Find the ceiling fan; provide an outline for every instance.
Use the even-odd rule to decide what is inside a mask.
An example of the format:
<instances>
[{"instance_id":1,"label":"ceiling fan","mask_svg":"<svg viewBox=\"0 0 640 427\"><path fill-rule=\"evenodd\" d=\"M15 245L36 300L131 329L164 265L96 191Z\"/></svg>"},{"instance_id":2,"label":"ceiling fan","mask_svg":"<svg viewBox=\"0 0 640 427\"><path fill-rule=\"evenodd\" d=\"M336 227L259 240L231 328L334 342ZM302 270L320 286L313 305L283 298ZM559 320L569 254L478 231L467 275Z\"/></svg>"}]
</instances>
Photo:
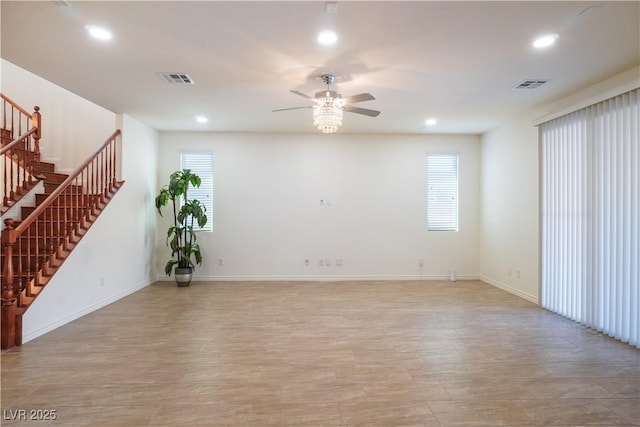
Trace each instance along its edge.
<instances>
[{"instance_id":1,"label":"ceiling fan","mask_svg":"<svg viewBox=\"0 0 640 427\"><path fill-rule=\"evenodd\" d=\"M335 81L335 75L331 74L323 74L320 77L327 86L326 90L316 92L313 97L295 90L289 90L293 93L313 101L315 105L309 106L295 107L272 110L274 112L306 108L313 108L313 114L314 124L322 133L334 133L342 124L343 111L375 117L379 115L380 111L352 106L351 104L375 99L370 93L363 93L343 98L341 94L330 89L330 85Z\"/></svg>"}]
</instances>

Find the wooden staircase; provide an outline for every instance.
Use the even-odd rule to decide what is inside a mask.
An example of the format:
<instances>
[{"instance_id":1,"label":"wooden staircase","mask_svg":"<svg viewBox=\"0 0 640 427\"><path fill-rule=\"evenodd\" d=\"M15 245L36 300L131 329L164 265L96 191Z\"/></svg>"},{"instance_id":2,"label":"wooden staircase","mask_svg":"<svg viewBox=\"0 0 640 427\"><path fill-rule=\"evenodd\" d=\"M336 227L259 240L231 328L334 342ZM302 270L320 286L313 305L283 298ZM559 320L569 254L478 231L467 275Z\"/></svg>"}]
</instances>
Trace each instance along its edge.
<instances>
[{"instance_id":1,"label":"wooden staircase","mask_svg":"<svg viewBox=\"0 0 640 427\"><path fill-rule=\"evenodd\" d=\"M17 174L28 167L30 171L25 180L44 181L44 193L35 195L35 206L21 206L20 221L12 218L5 219L1 240L0 266L2 273L2 290L1 347L5 349L22 344L22 316L68 257L97 218L124 183L117 176L119 130L117 130L74 172L68 175L56 173L54 164L39 161L39 152L33 153L25 143L22 147L13 140L3 148L3 162L12 164L9 169ZM15 189L4 194L10 202L6 212L18 201L21 195ZM5 166L5 177L19 184L14 188L25 188L21 177L8 174ZM34 159L37 169L20 159L17 168L15 157ZM12 153L4 149L13 143ZM20 151L30 151L34 154L21 154Z\"/></svg>"},{"instance_id":2,"label":"wooden staircase","mask_svg":"<svg viewBox=\"0 0 640 427\"><path fill-rule=\"evenodd\" d=\"M50 276L47 271L35 275L35 281L31 284L32 274L31 267L38 264L37 255L35 249L47 244L43 238L44 234L48 224L41 219L31 224L31 233L18 237L17 245L25 252L18 257L14 255L13 265L14 273L14 283L18 281L18 287L25 290L25 295L31 293L35 295L39 294L39 289L47 283ZM39 180L43 182L44 192L35 194L35 206L20 206L20 220L6 219L4 222L6 230L14 229L26 218L36 210L70 175L55 173L55 163L40 162L43 179ZM67 228L64 224L55 222L49 226L54 228L54 234L61 237ZM3 272L5 263L5 255L3 251L0 255L0 265ZM32 289L26 289L28 285L32 285ZM40 263L45 263L41 258ZM33 288L35 284L39 288ZM66 203L71 199L67 198Z\"/></svg>"}]
</instances>

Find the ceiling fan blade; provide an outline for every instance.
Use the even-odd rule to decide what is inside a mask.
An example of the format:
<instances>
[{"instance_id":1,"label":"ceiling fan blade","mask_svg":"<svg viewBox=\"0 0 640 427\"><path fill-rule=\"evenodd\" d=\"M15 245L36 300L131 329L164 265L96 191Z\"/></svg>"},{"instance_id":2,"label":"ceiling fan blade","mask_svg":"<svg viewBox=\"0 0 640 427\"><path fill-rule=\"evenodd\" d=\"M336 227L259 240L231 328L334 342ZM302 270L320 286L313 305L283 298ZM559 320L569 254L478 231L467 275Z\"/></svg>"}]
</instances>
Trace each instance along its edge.
<instances>
[{"instance_id":1,"label":"ceiling fan blade","mask_svg":"<svg viewBox=\"0 0 640 427\"><path fill-rule=\"evenodd\" d=\"M303 109L312 108L312 106L303 106L299 107L294 107L279 109L272 110L272 112L286 111L288 110Z\"/></svg>"},{"instance_id":2,"label":"ceiling fan blade","mask_svg":"<svg viewBox=\"0 0 640 427\"><path fill-rule=\"evenodd\" d=\"M380 113L380 111L356 107L354 107L350 105L346 105L342 108L346 111L354 113L366 115L372 117L377 117Z\"/></svg>"},{"instance_id":3,"label":"ceiling fan blade","mask_svg":"<svg viewBox=\"0 0 640 427\"><path fill-rule=\"evenodd\" d=\"M314 99L314 98L308 95L298 91L294 90L290 90L290 92L298 95L308 99Z\"/></svg>"},{"instance_id":4,"label":"ceiling fan blade","mask_svg":"<svg viewBox=\"0 0 640 427\"><path fill-rule=\"evenodd\" d=\"M344 103L348 104L351 103L362 102L364 101L375 100L375 96L374 98L370 93L363 93L359 94L343 98Z\"/></svg>"}]
</instances>

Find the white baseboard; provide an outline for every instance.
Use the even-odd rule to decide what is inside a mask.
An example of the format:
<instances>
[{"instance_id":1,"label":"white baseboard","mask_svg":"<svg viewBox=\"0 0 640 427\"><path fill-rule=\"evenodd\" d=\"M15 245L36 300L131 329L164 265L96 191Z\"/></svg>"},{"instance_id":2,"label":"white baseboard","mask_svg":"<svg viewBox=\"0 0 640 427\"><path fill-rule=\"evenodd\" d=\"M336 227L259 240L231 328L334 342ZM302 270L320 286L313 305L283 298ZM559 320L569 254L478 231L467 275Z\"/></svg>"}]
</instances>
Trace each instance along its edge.
<instances>
[{"instance_id":1,"label":"white baseboard","mask_svg":"<svg viewBox=\"0 0 640 427\"><path fill-rule=\"evenodd\" d=\"M510 286L495 280L489 278L485 276L480 276L479 280L480 280L488 284L512 294L531 302L539 306L539 300L538 296L534 296L527 293L514 288Z\"/></svg>"},{"instance_id":2,"label":"white baseboard","mask_svg":"<svg viewBox=\"0 0 640 427\"><path fill-rule=\"evenodd\" d=\"M345 276L331 275L295 275L273 276L263 276L236 275L232 276L202 276L194 277L192 281L196 282L215 281L380 281L439 280L449 280L449 275L349 275ZM457 275L457 280L480 280L479 275ZM170 282L174 281L173 276L159 276L155 279L160 282Z\"/></svg>"},{"instance_id":3,"label":"white baseboard","mask_svg":"<svg viewBox=\"0 0 640 427\"><path fill-rule=\"evenodd\" d=\"M22 338L23 344L75 320L112 303L148 286L154 282L153 280L148 280L137 284L130 288L108 298L91 305L77 312L71 314L63 318L45 325L29 333L25 333Z\"/></svg>"}]
</instances>

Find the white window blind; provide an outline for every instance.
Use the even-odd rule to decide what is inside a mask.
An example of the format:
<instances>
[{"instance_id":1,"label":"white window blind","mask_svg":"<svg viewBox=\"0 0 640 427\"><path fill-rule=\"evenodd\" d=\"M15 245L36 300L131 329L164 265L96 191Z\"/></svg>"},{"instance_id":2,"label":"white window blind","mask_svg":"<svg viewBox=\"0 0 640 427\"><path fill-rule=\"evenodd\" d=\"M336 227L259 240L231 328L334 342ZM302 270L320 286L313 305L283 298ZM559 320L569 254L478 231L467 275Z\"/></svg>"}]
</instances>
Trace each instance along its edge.
<instances>
[{"instance_id":1,"label":"white window blind","mask_svg":"<svg viewBox=\"0 0 640 427\"><path fill-rule=\"evenodd\" d=\"M427 154L427 230L432 231L458 231L458 154Z\"/></svg>"},{"instance_id":2,"label":"white window blind","mask_svg":"<svg viewBox=\"0 0 640 427\"><path fill-rule=\"evenodd\" d=\"M542 226L541 231L541 306L640 348L640 174L640 108L639 104L640 90L637 89L540 125L540 136L542 172L541 201Z\"/></svg>"},{"instance_id":3,"label":"white window blind","mask_svg":"<svg viewBox=\"0 0 640 427\"><path fill-rule=\"evenodd\" d=\"M212 231L213 227L213 155L210 153L196 152L181 152L181 169L190 169L192 173L198 175L201 179L201 183L200 187L189 186L188 199L196 199L202 203L205 207L208 220L204 227L200 228L194 223L194 231Z\"/></svg>"}]
</instances>

